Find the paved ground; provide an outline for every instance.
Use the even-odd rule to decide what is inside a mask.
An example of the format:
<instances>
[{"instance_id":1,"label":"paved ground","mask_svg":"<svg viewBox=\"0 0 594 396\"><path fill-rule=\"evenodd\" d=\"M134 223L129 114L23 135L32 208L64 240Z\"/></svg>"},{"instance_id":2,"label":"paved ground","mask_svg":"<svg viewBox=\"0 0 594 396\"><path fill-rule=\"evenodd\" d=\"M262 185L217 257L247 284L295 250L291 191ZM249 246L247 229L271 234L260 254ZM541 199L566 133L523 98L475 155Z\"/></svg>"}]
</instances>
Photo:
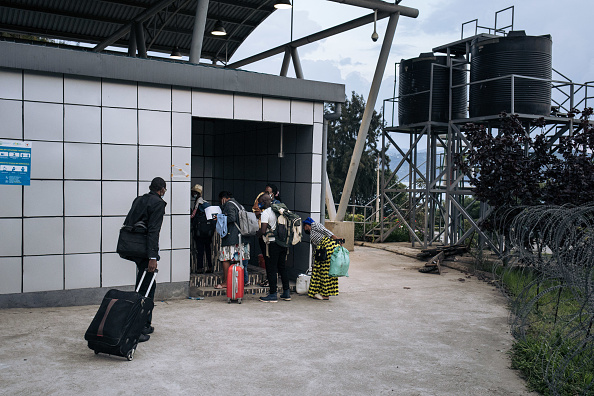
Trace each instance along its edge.
<instances>
[{"instance_id":1,"label":"paved ground","mask_svg":"<svg viewBox=\"0 0 594 396\"><path fill-rule=\"evenodd\" d=\"M351 255L351 278L340 278L340 295L328 301L318 301L296 294L291 302L259 303L253 295L242 304L227 304L225 297L157 302L154 320L156 331L149 342L140 345L132 362L121 358L95 354L86 347L83 335L98 306L0 310L0 395L13 395L282 395L526 395L525 384L509 366L508 351L512 342L508 329L505 299L491 286L449 268L441 275L420 273L416 270L422 263L408 257L368 247L357 247Z\"/></svg>"}]
</instances>

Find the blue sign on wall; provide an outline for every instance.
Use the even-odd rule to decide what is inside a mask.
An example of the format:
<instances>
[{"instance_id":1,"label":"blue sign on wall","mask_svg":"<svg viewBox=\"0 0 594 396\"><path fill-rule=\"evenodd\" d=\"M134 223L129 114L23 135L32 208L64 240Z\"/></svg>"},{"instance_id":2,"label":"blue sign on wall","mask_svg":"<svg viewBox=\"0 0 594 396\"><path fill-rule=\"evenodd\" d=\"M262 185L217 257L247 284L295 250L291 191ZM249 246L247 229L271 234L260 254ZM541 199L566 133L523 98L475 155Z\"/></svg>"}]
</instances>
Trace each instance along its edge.
<instances>
[{"instance_id":1,"label":"blue sign on wall","mask_svg":"<svg viewBox=\"0 0 594 396\"><path fill-rule=\"evenodd\" d=\"M0 140L0 185L30 185L31 167L31 142L25 141Z\"/></svg>"}]
</instances>

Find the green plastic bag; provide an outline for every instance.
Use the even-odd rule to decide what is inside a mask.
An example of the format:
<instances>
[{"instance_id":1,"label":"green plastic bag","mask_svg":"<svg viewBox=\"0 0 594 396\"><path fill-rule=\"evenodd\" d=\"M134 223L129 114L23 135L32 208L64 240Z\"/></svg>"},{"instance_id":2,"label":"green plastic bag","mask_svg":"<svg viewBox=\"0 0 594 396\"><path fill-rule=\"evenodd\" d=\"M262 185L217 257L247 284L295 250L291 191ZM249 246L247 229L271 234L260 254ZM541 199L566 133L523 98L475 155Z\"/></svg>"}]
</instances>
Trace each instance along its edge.
<instances>
[{"instance_id":1,"label":"green plastic bag","mask_svg":"<svg viewBox=\"0 0 594 396\"><path fill-rule=\"evenodd\" d=\"M350 263L349 251L345 248L341 246L337 246L334 250L330 260L329 277L340 277L344 276L348 277L348 271Z\"/></svg>"}]
</instances>

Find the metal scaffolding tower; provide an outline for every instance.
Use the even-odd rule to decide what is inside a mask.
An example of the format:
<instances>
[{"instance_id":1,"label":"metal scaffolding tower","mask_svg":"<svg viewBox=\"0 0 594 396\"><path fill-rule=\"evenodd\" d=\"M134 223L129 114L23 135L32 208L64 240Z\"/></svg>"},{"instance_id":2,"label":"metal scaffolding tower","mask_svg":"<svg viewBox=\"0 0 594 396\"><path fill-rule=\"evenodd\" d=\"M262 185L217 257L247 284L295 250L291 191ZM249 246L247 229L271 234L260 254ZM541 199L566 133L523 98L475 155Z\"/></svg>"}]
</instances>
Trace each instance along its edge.
<instances>
[{"instance_id":1,"label":"metal scaffolding tower","mask_svg":"<svg viewBox=\"0 0 594 396\"><path fill-rule=\"evenodd\" d=\"M561 137L572 133L576 119L568 115L572 109L590 107L594 98L594 82L575 83L553 69L560 79L542 79L515 74L507 75L488 80L474 81L460 85L454 85L452 77L455 70L462 70L469 75L471 58L470 48L472 40L479 38L489 39L506 36L513 27L513 7L496 12L495 28L480 27L477 20L474 35L443 46L434 48L432 52L447 54L446 66L431 64L430 89L413 95L430 94L427 121L398 126L393 113L404 98L396 96L396 80L393 98L384 100L383 114L392 107L391 123L384 127L382 138L381 193L380 221L376 228L367 233L368 238L382 242L398 227L407 229L413 245L454 244L462 243L475 234L496 253L500 252L502 243L491 239L480 227L480 222L490 214L491 210L487 205L475 200L467 178L453 162L454 155L463 155L470 147L464 133L464 125L468 123L483 124L490 133L496 133L500 123L499 113L478 117L452 119L452 90L462 87L469 92L471 85L496 80L509 85L511 114L517 114L528 134L536 133L535 119L544 118L546 126L544 131L552 151ZM528 81L551 84L551 111L548 115L517 113L516 109L519 81ZM447 122L437 122L432 120L435 89L433 77L437 67L447 67L449 71L449 118ZM388 170L385 165L387 143L399 152L401 159ZM497 14L512 11L512 24L501 28L497 28ZM394 138L394 134L408 134L409 148L402 148ZM477 33L478 28L488 29L488 33Z\"/></svg>"}]
</instances>

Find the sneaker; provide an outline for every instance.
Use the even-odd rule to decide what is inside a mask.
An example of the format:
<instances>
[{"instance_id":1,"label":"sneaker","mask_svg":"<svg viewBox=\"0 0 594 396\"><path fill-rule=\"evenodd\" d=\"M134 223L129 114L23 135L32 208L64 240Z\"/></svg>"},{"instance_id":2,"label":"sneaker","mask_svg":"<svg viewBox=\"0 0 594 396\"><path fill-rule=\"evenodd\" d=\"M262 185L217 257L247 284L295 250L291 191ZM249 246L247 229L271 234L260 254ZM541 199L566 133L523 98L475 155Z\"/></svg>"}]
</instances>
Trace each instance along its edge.
<instances>
[{"instance_id":1,"label":"sneaker","mask_svg":"<svg viewBox=\"0 0 594 396\"><path fill-rule=\"evenodd\" d=\"M263 302L269 302L274 303L278 302L277 296L275 292L274 294L268 294L268 295L264 297L260 297L259 300Z\"/></svg>"},{"instance_id":2,"label":"sneaker","mask_svg":"<svg viewBox=\"0 0 594 396\"><path fill-rule=\"evenodd\" d=\"M141 342L145 342L149 340L150 338L150 336L146 334L141 334L139 337L138 341L139 343Z\"/></svg>"},{"instance_id":3,"label":"sneaker","mask_svg":"<svg viewBox=\"0 0 594 396\"><path fill-rule=\"evenodd\" d=\"M290 301L291 300L291 296L290 291L289 289L285 289L280 298L286 301Z\"/></svg>"},{"instance_id":4,"label":"sneaker","mask_svg":"<svg viewBox=\"0 0 594 396\"><path fill-rule=\"evenodd\" d=\"M143 327L142 334L148 335L154 332L154 327L152 326L148 326L144 328Z\"/></svg>"},{"instance_id":5,"label":"sneaker","mask_svg":"<svg viewBox=\"0 0 594 396\"><path fill-rule=\"evenodd\" d=\"M316 294L315 293L314 298L319 300L323 300L323 298L321 294Z\"/></svg>"}]
</instances>

